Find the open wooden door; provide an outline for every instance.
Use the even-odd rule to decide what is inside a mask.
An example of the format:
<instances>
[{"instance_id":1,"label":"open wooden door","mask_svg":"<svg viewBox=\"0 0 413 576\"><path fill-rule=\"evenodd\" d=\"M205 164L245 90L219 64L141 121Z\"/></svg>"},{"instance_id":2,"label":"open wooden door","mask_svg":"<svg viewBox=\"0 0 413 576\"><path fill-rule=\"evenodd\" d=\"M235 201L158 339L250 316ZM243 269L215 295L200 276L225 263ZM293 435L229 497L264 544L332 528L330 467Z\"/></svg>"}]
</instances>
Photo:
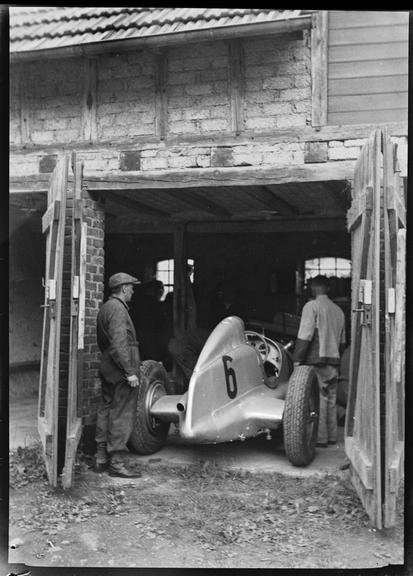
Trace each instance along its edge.
<instances>
[{"instance_id":1,"label":"open wooden door","mask_svg":"<svg viewBox=\"0 0 413 576\"><path fill-rule=\"evenodd\" d=\"M403 314L404 304L404 236L405 208L399 185L395 149L387 135L376 129L362 150L355 169L352 205L348 213L348 226L352 239L352 318L349 391L345 431L345 449L350 462L350 468L353 484L374 526L380 529L394 524L396 495L403 468L404 342Z\"/></svg>"},{"instance_id":2,"label":"open wooden door","mask_svg":"<svg viewBox=\"0 0 413 576\"><path fill-rule=\"evenodd\" d=\"M42 219L42 230L46 237L46 263L44 315L42 345L40 375L38 413L38 429L43 446L46 469L49 481L52 486L57 486L58 472L58 416L59 394L59 374L61 339L62 282L63 274L63 259L68 178L69 156L65 156L58 161L50 179L48 193L48 208Z\"/></svg>"},{"instance_id":3,"label":"open wooden door","mask_svg":"<svg viewBox=\"0 0 413 576\"><path fill-rule=\"evenodd\" d=\"M397 155L397 146L392 143L386 132L384 132L382 145L383 153L383 200L384 204L383 221L384 256L385 346L385 428L384 459L384 484L383 527L394 526L396 519L396 501L399 485L403 476L404 458L404 411L405 389L405 279L406 253L406 212L404 195Z\"/></svg>"},{"instance_id":4,"label":"open wooden door","mask_svg":"<svg viewBox=\"0 0 413 576\"><path fill-rule=\"evenodd\" d=\"M80 439L82 428L81 408L79 404L79 394L82 378L84 339L85 308L86 248L87 225L83 218L82 191L83 163L76 160L76 155L72 153L73 184L71 230L71 283L69 361L66 438L64 467L62 474L62 482L63 488L69 488L72 482L73 470L77 448Z\"/></svg>"}]
</instances>

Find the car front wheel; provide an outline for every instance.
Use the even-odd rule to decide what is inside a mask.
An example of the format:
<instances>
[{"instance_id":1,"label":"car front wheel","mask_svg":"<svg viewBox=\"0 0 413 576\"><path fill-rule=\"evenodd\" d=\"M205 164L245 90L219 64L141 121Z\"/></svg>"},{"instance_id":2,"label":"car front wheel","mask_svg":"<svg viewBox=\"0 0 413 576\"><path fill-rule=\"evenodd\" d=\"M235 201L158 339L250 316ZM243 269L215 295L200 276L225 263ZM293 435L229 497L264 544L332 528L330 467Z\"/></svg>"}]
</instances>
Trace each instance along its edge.
<instances>
[{"instance_id":1,"label":"car front wheel","mask_svg":"<svg viewBox=\"0 0 413 576\"><path fill-rule=\"evenodd\" d=\"M291 463L296 466L306 466L314 459L318 430L319 400L319 391L316 374L310 366L300 365L295 368L289 380L283 417L283 426L284 448Z\"/></svg>"},{"instance_id":2,"label":"car front wheel","mask_svg":"<svg viewBox=\"0 0 413 576\"><path fill-rule=\"evenodd\" d=\"M169 423L159 421L151 415L151 407L158 399L168 393L169 385L167 373L161 364L155 361L149 360L142 362L140 370L141 380L139 387L135 418L133 429L128 444L129 449L134 452L140 454L151 454L157 452L165 445L170 425Z\"/></svg>"}]
</instances>

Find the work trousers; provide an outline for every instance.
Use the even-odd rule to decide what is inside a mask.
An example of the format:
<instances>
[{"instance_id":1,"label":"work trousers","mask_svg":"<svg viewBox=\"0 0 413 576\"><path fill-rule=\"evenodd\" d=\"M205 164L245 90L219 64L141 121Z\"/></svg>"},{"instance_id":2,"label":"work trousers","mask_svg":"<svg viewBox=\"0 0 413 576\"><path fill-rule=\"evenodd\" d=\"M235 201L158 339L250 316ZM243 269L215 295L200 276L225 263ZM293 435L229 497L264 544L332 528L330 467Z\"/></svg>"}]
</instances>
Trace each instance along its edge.
<instances>
[{"instance_id":1,"label":"work trousers","mask_svg":"<svg viewBox=\"0 0 413 576\"><path fill-rule=\"evenodd\" d=\"M113 456L117 453L127 450L127 444L133 428L138 392L138 387L134 388L130 387L126 380L113 384L106 382L101 375L102 398L97 414L96 434L95 439L98 446L102 446L106 445L106 450L109 456Z\"/></svg>"},{"instance_id":2,"label":"work trousers","mask_svg":"<svg viewBox=\"0 0 413 576\"><path fill-rule=\"evenodd\" d=\"M318 431L318 443L337 442L337 423L336 402L338 374L338 366L332 365L314 365L313 367L317 377L319 387L320 395L319 424Z\"/></svg>"}]
</instances>

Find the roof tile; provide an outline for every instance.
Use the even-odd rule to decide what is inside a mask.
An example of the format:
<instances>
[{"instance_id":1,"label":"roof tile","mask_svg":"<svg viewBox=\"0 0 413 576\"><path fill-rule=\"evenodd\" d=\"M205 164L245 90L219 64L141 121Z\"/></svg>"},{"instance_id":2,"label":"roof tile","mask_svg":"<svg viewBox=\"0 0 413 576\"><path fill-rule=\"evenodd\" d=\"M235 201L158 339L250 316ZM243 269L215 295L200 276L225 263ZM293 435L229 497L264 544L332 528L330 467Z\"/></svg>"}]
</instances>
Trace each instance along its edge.
<instances>
[{"instance_id":1,"label":"roof tile","mask_svg":"<svg viewBox=\"0 0 413 576\"><path fill-rule=\"evenodd\" d=\"M289 10L230 8L167 8L131 7L10 7L10 49L11 53L49 49L110 40L119 40L182 32L233 26L241 24L253 24L300 17L307 11Z\"/></svg>"}]
</instances>

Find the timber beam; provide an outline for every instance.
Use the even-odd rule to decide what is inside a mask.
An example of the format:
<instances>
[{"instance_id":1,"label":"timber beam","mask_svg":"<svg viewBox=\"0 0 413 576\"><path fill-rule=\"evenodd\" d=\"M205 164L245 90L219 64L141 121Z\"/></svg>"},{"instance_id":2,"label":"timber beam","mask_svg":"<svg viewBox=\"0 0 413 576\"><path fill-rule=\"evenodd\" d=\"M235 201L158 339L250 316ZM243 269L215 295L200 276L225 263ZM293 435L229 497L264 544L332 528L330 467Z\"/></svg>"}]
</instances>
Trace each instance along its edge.
<instances>
[{"instance_id":1,"label":"timber beam","mask_svg":"<svg viewBox=\"0 0 413 576\"><path fill-rule=\"evenodd\" d=\"M263 186L290 183L310 182L340 180L351 180L353 176L355 161L338 161L337 162L290 166L274 167L266 167L214 168L175 170L149 171L125 175L109 173L104 175L89 175L84 177L84 182L89 191L130 191L140 189L152 189L231 186Z\"/></svg>"},{"instance_id":2,"label":"timber beam","mask_svg":"<svg viewBox=\"0 0 413 576\"><path fill-rule=\"evenodd\" d=\"M188 234L247 234L276 233L289 233L293 232L298 233L324 232L347 233L345 217L328 217L324 218L304 217L291 218L281 217L283 218L270 220L228 221L211 221L189 222L186 226L186 230ZM131 235L148 234L165 234L174 233L179 226L179 222L170 222L138 223L123 223L121 229L115 222L107 228L107 232L111 234L127 234Z\"/></svg>"}]
</instances>

